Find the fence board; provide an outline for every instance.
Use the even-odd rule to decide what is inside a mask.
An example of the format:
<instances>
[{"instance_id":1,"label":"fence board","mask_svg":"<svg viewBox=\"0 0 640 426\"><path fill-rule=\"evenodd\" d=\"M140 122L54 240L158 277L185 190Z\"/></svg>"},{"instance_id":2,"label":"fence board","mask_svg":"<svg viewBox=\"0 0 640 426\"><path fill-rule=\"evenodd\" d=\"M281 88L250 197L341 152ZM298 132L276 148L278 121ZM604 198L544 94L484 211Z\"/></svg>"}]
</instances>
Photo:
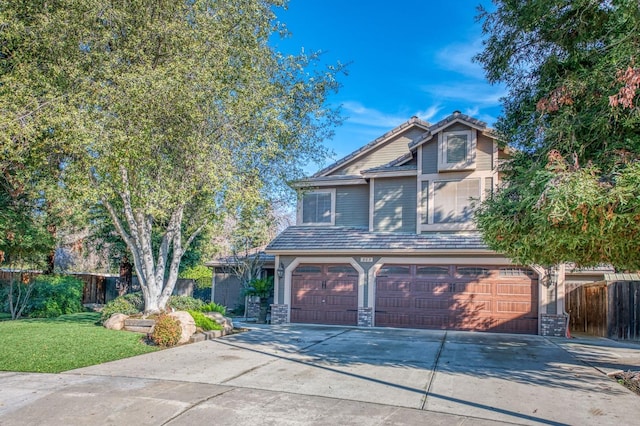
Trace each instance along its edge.
<instances>
[{"instance_id":1,"label":"fence board","mask_svg":"<svg viewBox=\"0 0 640 426\"><path fill-rule=\"evenodd\" d=\"M622 340L640 340L640 281L616 281L583 285L579 287L572 288L565 297L565 307L570 316L570 329L574 332L583 332L598 336Z\"/></svg>"}]
</instances>

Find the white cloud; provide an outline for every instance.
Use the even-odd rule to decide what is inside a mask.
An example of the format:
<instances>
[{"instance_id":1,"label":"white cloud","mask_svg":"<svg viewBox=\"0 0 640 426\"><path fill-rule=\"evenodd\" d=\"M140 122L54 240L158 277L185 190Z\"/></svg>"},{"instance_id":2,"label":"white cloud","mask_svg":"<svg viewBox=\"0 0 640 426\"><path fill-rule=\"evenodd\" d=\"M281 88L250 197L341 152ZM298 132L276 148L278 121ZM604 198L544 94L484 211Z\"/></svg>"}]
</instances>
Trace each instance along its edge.
<instances>
[{"instance_id":1,"label":"white cloud","mask_svg":"<svg viewBox=\"0 0 640 426\"><path fill-rule=\"evenodd\" d=\"M477 79L484 80L484 72L480 64L473 62L472 58L482 51L482 43L479 37L467 43L457 43L448 45L444 47L436 52L436 65L441 68L447 70L452 71L458 74Z\"/></svg>"},{"instance_id":2,"label":"white cloud","mask_svg":"<svg viewBox=\"0 0 640 426\"><path fill-rule=\"evenodd\" d=\"M432 121L435 116L442 110L442 106L441 106L437 104L431 106L425 110L417 111L414 115L418 116L421 119L427 121Z\"/></svg>"},{"instance_id":3,"label":"white cloud","mask_svg":"<svg viewBox=\"0 0 640 426\"><path fill-rule=\"evenodd\" d=\"M422 86L422 90L439 100L443 100L464 101L482 106L495 106L500 104L500 98L505 96L507 93L504 87L498 85L492 86L485 82L481 81L474 82L466 81L452 81L449 84L429 85Z\"/></svg>"},{"instance_id":4,"label":"white cloud","mask_svg":"<svg viewBox=\"0 0 640 426\"><path fill-rule=\"evenodd\" d=\"M407 120L410 117L382 112L375 109L365 107L361 103L353 101L343 102L342 106L347 116L347 122L376 128L386 128L390 129L398 125Z\"/></svg>"}]
</instances>

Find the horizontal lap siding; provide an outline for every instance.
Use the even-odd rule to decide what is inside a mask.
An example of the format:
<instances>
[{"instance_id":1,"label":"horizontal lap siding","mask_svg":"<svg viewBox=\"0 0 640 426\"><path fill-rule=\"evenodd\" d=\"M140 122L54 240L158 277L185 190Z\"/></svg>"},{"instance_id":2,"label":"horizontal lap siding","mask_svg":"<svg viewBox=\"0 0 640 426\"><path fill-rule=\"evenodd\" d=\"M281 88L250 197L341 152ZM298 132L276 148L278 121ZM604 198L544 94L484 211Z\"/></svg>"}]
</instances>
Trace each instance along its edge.
<instances>
[{"instance_id":1,"label":"horizontal lap siding","mask_svg":"<svg viewBox=\"0 0 640 426\"><path fill-rule=\"evenodd\" d=\"M338 187L336 194L336 215L335 222L336 226L359 227L367 228L369 223L369 185L353 185L355 186Z\"/></svg>"},{"instance_id":2,"label":"horizontal lap siding","mask_svg":"<svg viewBox=\"0 0 640 426\"><path fill-rule=\"evenodd\" d=\"M374 202L374 231L389 232L410 232L415 233L417 212L416 205L417 196L416 181L415 177L402 178L376 179L374 186L375 197Z\"/></svg>"},{"instance_id":3,"label":"horizontal lap siding","mask_svg":"<svg viewBox=\"0 0 640 426\"><path fill-rule=\"evenodd\" d=\"M421 129L411 129L395 137L388 142L377 147L358 160L348 163L332 173L332 175L356 175L364 170L386 164L405 154L409 153L408 144L425 132Z\"/></svg>"},{"instance_id":4,"label":"horizontal lap siding","mask_svg":"<svg viewBox=\"0 0 640 426\"><path fill-rule=\"evenodd\" d=\"M476 170L481 171L489 171L493 169L493 141L489 137L479 134L478 135L477 149L476 164Z\"/></svg>"}]
</instances>

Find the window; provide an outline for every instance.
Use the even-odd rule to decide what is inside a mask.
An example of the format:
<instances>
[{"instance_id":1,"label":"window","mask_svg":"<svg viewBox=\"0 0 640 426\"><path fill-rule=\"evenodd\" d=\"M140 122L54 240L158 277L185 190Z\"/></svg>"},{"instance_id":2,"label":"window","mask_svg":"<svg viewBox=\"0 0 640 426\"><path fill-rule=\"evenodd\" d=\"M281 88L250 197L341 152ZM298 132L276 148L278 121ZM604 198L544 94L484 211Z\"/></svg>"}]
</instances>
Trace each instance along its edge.
<instances>
[{"instance_id":1,"label":"window","mask_svg":"<svg viewBox=\"0 0 640 426\"><path fill-rule=\"evenodd\" d=\"M300 218L303 225L333 225L335 218L334 212L335 210L335 190L330 190L328 191L316 191L305 193L302 197Z\"/></svg>"},{"instance_id":2,"label":"window","mask_svg":"<svg viewBox=\"0 0 640 426\"><path fill-rule=\"evenodd\" d=\"M438 142L439 147L438 164L439 171L448 170L470 170L475 169L476 130L463 130L459 131L444 132L439 135Z\"/></svg>"},{"instance_id":3,"label":"window","mask_svg":"<svg viewBox=\"0 0 640 426\"><path fill-rule=\"evenodd\" d=\"M480 198L480 179L467 179L459 181L434 181L434 201L433 224L470 222L472 219L474 202Z\"/></svg>"},{"instance_id":4,"label":"window","mask_svg":"<svg viewBox=\"0 0 640 426\"><path fill-rule=\"evenodd\" d=\"M490 276L491 272L488 268L480 267L457 267L456 270L457 274L463 277L486 277Z\"/></svg>"}]
</instances>

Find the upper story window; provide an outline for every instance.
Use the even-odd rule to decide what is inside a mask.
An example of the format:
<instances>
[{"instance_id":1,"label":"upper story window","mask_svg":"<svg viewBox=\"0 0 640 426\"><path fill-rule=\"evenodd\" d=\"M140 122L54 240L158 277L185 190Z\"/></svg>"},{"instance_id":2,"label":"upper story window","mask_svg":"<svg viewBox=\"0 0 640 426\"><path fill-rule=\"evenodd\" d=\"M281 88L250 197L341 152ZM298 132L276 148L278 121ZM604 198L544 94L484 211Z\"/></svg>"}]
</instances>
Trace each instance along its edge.
<instances>
[{"instance_id":1,"label":"upper story window","mask_svg":"<svg viewBox=\"0 0 640 426\"><path fill-rule=\"evenodd\" d=\"M477 133L475 129L465 130L445 132L440 133L438 139L438 170L443 171L452 170L450 171L471 170L475 169L476 146Z\"/></svg>"},{"instance_id":2,"label":"upper story window","mask_svg":"<svg viewBox=\"0 0 640 426\"><path fill-rule=\"evenodd\" d=\"M303 225L333 225L335 222L335 189L328 190L317 190L303 193L300 205L299 212L299 223Z\"/></svg>"},{"instance_id":3,"label":"upper story window","mask_svg":"<svg viewBox=\"0 0 640 426\"><path fill-rule=\"evenodd\" d=\"M458 223L471 222L474 209L474 203L480 199L480 179L466 179L459 181L435 181L433 185L433 202L434 206L433 217L433 223L437 224L448 223Z\"/></svg>"}]
</instances>

